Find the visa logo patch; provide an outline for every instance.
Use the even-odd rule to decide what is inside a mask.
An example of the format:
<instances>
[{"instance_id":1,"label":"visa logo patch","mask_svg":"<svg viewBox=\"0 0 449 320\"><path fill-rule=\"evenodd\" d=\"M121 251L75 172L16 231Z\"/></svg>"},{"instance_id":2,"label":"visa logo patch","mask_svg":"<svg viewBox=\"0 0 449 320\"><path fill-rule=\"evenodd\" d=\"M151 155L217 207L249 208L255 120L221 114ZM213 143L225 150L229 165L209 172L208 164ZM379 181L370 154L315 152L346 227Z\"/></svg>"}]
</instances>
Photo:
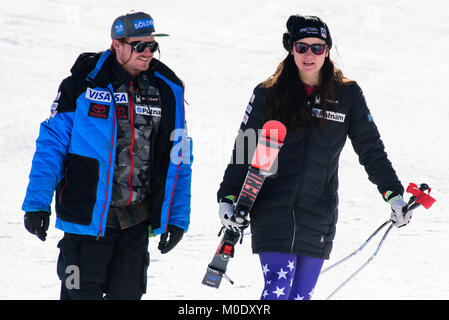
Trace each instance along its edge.
<instances>
[{"instance_id":1,"label":"visa logo patch","mask_svg":"<svg viewBox=\"0 0 449 320\"><path fill-rule=\"evenodd\" d=\"M110 103L111 101L111 94L108 92L96 90L89 88L87 88L85 96L87 99L98 102L106 102Z\"/></svg>"},{"instance_id":2,"label":"visa logo patch","mask_svg":"<svg viewBox=\"0 0 449 320\"><path fill-rule=\"evenodd\" d=\"M96 90L89 88L87 88L85 96L89 100L97 102L110 103L112 102L111 94L109 92L105 91ZM128 103L128 94L126 93L114 93L114 98L116 103Z\"/></svg>"},{"instance_id":3,"label":"visa logo patch","mask_svg":"<svg viewBox=\"0 0 449 320\"><path fill-rule=\"evenodd\" d=\"M126 93L114 93L115 102L118 103L128 103L128 94Z\"/></svg>"}]
</instances>

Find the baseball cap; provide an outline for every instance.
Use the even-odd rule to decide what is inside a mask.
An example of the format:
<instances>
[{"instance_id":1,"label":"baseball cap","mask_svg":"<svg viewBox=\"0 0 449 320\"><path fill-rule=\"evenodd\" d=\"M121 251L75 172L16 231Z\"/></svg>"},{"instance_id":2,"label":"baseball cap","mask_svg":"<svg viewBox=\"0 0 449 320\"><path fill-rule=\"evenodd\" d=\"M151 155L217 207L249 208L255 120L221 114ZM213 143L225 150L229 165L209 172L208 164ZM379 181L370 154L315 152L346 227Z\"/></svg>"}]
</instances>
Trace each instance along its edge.
<instances>
[{"instance_id":1,"label":"baseball cap","mask_svg":"<svg viewBox=\"0 0 449 320\"><path fill-rule=\"evenodd\" d=\"M135 12L131 12L120 16L115 19L112 25L111 30L111 39L119 39L136 37L153 36L170 36L167 34L159 33L155 33L154 22L153 18L149 14L142 12Z\"/></svg>"}]
</instances>

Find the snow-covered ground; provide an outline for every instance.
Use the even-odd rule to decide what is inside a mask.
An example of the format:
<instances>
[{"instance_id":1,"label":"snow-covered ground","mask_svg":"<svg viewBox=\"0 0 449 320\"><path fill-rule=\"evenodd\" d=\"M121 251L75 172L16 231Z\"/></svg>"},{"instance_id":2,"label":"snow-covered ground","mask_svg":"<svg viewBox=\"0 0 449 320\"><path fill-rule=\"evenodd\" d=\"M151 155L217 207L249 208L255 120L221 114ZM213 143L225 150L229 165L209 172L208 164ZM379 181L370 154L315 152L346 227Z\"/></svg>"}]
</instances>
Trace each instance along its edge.
<instances>
[{"instance_id":1,"label":"snow-covered ground","mask_svg":"<svg viewBox=\"0 0 449 320\"><path fill-rule=\"evenodd\" d=\"M80 52L105 50L110 44L110 26L115 17L132 9L148 11L153 17L157 31L170 33L170 38L160 39L161 60L173 68L185 82L189 131L194 140L194 153L191 227L184 239L172 253L161 255L157 249L158 237L150 240L151 259L146 299L259 299L263 283L258 257L251 253L249 236L236 249L236 256L229 265L228 274L236 282L233 286L224 280L219 290L203 286L200 282L218 244L219 223L215 194L230 156L232 145L254 86L272 74L285 55L281 40L288 16L295 13L321 16L329 25L335 46L330 53L347 76L358 81L363 90L392 162L404 185L410 182L428 183L437 202L430 210L418 209L408 227L392 230L379 254L366 269L336 295L334 299L449 299L449 276L445 269L449 263L449 216L445 208L449 206L448 124L449 112L448 92L449 4L441 0L367 0L267 1L245 0L208 1L204 0L181 1L141 0L129 5L124 1L15 0L2 2L0 9L0 98L2 102L0 122L0 196L0 299L58 299L60 284L56 274L57 244L63 233L54 228L54 216L45 243L25 231L21 209L40 122L47 118L60 81L69 74L69 69ZM340 215L333 252L326 266L356 249L389 215L389 209L367 177L348 141L341 157L340 172ZM373 252L379 237L356 258L320 277L313 299L324 299Z\"/></svg>"}]
</instances>

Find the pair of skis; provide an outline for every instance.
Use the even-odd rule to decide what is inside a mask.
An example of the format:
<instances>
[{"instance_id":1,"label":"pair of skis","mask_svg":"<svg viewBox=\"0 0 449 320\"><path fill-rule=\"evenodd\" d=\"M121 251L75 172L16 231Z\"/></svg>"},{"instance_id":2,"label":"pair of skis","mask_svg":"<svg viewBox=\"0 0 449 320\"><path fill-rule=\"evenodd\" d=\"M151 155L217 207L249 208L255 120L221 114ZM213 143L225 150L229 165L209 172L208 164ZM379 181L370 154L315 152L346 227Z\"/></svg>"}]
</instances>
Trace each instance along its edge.
<instances>
[{"instance_id":1,"label":"pair of skis","mask_svg":"<svg viewBox=\"0 0 449 320\"><path fill-rule=\"evenodd\" d=\"M272 120L265 123L262 129L251 164L234 208L234 212L236 219L241 219L241 221L248 221L249 217L249 213L264 182L267 177L274 174L273 169L276 162L278 154L283 144L284 139L286 135L286 127L279 121ZM202 284L216 288L220 286L222 278L227 279L233 285L233 281L226 275L227 264L234 255L234 247L243 236L243 229L235 232L226 228L219 245L202 281ZM222 235L223 227L219 234Z\"/></svg>"}]
</instances>

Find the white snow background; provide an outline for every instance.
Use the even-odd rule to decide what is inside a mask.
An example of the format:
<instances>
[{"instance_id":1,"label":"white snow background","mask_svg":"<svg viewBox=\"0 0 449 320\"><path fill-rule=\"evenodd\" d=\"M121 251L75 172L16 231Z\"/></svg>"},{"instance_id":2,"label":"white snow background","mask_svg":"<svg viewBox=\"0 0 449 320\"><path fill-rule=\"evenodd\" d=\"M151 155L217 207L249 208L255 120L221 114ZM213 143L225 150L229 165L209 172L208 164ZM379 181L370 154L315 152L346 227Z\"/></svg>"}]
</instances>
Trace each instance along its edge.
<instances>
[{"instance_id":1,"label":"white snow background","mask_svg":"<svg viewBox=\"0 0 449 320\"><path fill-rule=\"evenodd\" d=\"M2 2L0 9L0 180L0 299L58 299L60 283L56 273L57 244L63 233L54 228L55 217L53 213L47 239L43 243L24 229L21 209L40 123L47 118L60 81L69 75L69 70L80 52L106 50L110 44L110 27L114 18L132 9L148 11L155 20L156 31L169 33L171 37L159 39L162 61L172 68L185 83L189 132L194 140L191 225L182 242L169 254L162 256L156 248L160 237L150 239L151 264L149 269L147 294L142 299L205 299L259 299L263 285L262 273L257 256L251 253L249 234L236 249L236 255L228 265L228 275L236 282L233 286L224 279L219 290L201 285L201 280L218 244L219 221L216 193L253 88L273 73L277 65L286 55L281 42L287 18L292 14L318 15L328 23L334 41L331 56L348 77L356 80L362 88L393 165L405 187L411 182L428 183L437 202L430 210L417 209L410 224L402 229L393 229L376 258L333 298L342 300L365 299L449 299L449 233L448 124L449 114L448 83L449 61L449 2L441 0L373 0L259 1L251 0L133 1L131 5L124 1L15 0ZM389 208L367 176L348 140L340 160L340 212L333 252L326 266L353 251L390 215ZM355 258L320 277L313 299L324 299L369 257L380 239L380 235Z\"/></svg>"}]
</instances>

